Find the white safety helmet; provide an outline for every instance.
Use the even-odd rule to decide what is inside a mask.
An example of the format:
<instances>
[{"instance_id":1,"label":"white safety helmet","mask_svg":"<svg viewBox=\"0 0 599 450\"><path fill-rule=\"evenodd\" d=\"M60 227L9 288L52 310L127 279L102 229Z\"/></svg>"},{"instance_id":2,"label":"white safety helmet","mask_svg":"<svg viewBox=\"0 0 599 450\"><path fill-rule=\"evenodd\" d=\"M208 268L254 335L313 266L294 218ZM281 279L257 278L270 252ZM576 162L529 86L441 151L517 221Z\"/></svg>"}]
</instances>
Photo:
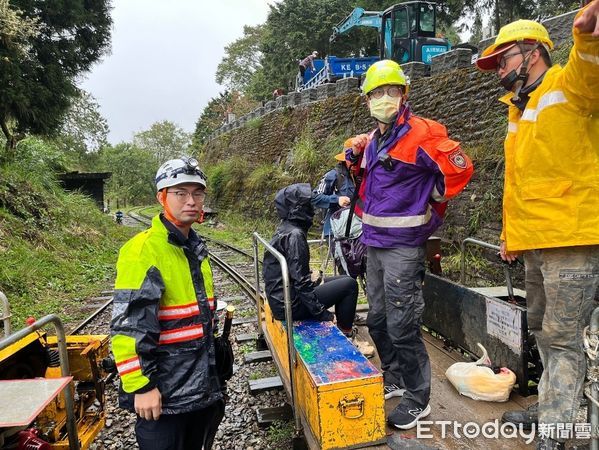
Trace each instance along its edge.
<instances>
[{"instance_id":1,"label":"white safety helmet","mask_svg":"<svg viewBox=\"0 0 599 450\"><path fill-rule=\"evenodd\" d=\"M186 183L193 183L198 184L206 189L207 181L206 175L202 172L198 166L198 161L194 158L183 156L179 158L170 160L161 165L156 174L155 182L158 191L170 187Z\"/></svg>"}]
</instances>

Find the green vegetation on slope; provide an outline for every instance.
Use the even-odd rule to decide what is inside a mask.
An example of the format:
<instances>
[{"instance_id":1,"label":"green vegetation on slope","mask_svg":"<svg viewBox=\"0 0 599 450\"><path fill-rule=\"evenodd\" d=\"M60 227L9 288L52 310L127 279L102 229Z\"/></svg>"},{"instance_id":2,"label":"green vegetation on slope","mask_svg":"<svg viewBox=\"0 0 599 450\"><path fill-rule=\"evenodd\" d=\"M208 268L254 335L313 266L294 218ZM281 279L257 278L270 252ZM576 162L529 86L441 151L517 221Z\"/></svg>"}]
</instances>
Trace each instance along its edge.
<instances>
[{"instance_id":1,"label":"green vegetation on slope","mask_svg":"<svg viewBox=\"0 0 599 450\"><path fill-rule=\"evenodd\" d=\"M78 320L90 312L85 310L84 301L86 297L97 295L103 290L111 287L115 272L115 266L118 250L125 240L135 232L131 229L115 225L109 216L103 215L92 200L80 194L64 192L57 182L52 169L58 163L56 159L48 159L51 150L36 139L28 139L19 144L20 160L0 166L0 288L8 297L11 306L13 329L23 328L25 318L31 315L37 318L50 313L56 313L67 321Z\"/></svg>"}]
</instances>

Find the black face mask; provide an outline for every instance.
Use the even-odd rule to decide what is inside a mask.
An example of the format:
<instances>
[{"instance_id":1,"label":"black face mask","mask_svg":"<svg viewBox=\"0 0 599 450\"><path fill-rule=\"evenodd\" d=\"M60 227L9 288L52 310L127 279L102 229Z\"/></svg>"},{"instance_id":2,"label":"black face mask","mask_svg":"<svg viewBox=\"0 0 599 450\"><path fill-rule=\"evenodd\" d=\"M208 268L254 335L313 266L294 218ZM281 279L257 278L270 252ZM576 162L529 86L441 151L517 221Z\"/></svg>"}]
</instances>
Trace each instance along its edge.
<instances>
[{"instance_id":1,"label":"black face mask","mask_svg":"<svg viewBox=\"0 0 599 450\"><path fill-rule=\"evenodd\" d=\"M500 79L500 83L507 91L511 91L514 86L518 80L522 80L522 85L526 84L528 77L528 72L521 74L515 71L517 70L513 70Z\"/></svg>"},{"instance_id":2,"label":"black face mask","mask_svg":"<svg viewBox=\"0 0 599 450\"><path fill-rule=\"evenodd\" d=\"M511 99L512 104L518 108L523 112L529 100L529 94L533 92L541 83L546 73L540 76L537 80L528 86L524 87L520 91L518 100Z\"/></svg>"}]
</instances>

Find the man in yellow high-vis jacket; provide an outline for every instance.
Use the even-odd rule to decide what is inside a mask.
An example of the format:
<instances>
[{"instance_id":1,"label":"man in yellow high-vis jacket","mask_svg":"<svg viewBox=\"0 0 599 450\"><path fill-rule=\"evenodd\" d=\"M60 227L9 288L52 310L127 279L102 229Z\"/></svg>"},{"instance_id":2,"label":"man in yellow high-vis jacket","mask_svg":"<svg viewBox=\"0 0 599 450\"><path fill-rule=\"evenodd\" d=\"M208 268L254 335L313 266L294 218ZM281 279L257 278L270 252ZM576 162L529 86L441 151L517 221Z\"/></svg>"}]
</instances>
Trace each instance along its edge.
<instances>
[{"instance_id":1,"label":"man in yellow high-vis jacket","mask_svg":"<svg viewBox=\"0 0 599 450\"><path fill-rule=\"evenodd\" d=\"M509 121L505 147L505 173L501 257L512 262L519 254L523 255L526 267L527 318L530 331L535 336L544 369L539 386L539 403L527 411L507 412L502 420L530 427L538 426L538 449L563 449L568 435L562 431L572 430L581 397L586 367L582 335L583 329L589 322L599 281L599 0L594 0L578 13L573 25L574 44L566 67L552 66L548 50L554 47L547 31L539 22L519 20L502 27L493 45L485 49L476 64L482 70L497 72L502 85L510 92L500 100L509 105Z\"/></svg>"},{"instance_id":2,"label":"man in yellow high-vis jacket","mask_svg":"<svg viewBox=\"0 0 599 450\"><path fill-rule=\"evenodd\" d=\"M136 435L140 450L159 450L174 449L183 450L210 449L224 412L224 400L215 362L213 323L215 305L211 267L205 242L190 226L200 217L205 196L206 178L194 159L183 157L168 161L160 167L156 175L157 199L163 207L163 212L153 218L151 227L135 236L121 248L117 265L117 277L115 285L113 318L111 324L112 349L121 381L120 406L137 412Z\"/></svg>"}]
</instances>

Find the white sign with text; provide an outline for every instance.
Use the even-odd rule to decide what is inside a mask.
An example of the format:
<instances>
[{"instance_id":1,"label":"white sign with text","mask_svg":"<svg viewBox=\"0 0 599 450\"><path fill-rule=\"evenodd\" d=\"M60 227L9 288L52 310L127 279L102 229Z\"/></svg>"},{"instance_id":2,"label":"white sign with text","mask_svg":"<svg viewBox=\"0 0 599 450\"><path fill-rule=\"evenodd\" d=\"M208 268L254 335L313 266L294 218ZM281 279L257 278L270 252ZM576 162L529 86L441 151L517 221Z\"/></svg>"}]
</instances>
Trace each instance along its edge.
<instances>
[{"instance_id":1,"label":"white sign with text","mask_svg":"<svg viewBox=\"0 0 599 450\"><path fill-rule=\"evenodd\" d=\"M487 298L486 303L487 329L487 333L499 339L506 344L515 352L519 354L522 350L521 310L512 307L504 301Z\"/></svg>"}]
</instances>

